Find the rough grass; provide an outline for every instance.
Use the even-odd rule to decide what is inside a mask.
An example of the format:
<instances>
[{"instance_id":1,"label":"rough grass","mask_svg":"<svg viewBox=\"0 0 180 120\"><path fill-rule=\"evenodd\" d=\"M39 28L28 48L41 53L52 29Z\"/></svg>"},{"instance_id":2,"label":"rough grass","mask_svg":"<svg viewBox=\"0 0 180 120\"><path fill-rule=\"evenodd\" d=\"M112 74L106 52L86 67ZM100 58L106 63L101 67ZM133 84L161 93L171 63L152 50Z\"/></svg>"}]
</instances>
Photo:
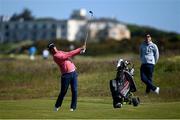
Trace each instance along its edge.
<instances>
[{"instance_id":1,"label":"rough grass","mask_svg":"<svg viewBox=\"0 0 180 120\"><path fill-rule=\"evenodd\" d=\"M122 55L116 55L96 57L86 57L88 56L82 57L83 56L77 57L73 60L76 64L78 71L79 75L78 86L78 95L81 97L109 97L111 96L109 88L109 80L114 78L116 74L115 60L116 60L120 57L130 59L134 62L135 66L135 79L138 89L136 93L143 101L151 102L152 101L180 101L180 80L179 82L180 74L180 61L179 56L172 56L164 57L166 56L161 57L158 63L155 68L154 77L154 83L161 87L160 95L158 96L154 94L150 94L148 99L144 97L144 93L145 85L140 81L139 72L140 63L139 60L139 56L132 54L124 54ZM25 57L21 56L12 58L8 57L0 57L0 68L1 66L0 73L0 100L11 99L18 99L41 98L56 98L59 92L59 78L60 76L58 67L53 63L52 59L44 60L40 57L34 61L31 61ZM70 96L69 92L67 96Z\"/></svg>"},{"instance_id":2,"label":"rough grass","mask_svg":"<svg viewBox=\"0 0 180 120\"><path fill-rule=\"evenodd\" d=\"M26 56L10 57L6 56L0 57L0 119L36 119L34 118L41 119L63 118L70 119L117 119L121 118L134 119L141 119L145 118L152 119L172 119L170 118L180 119L180 80L179 82L180 74L180 56L163 56L155 67L154 78L155 84L161 88L159 97L153 93L147 96L144 96L144 91L145 87L140 80L139 73L139 69L140 65L138 56L131 54L126 54L122 55L116 55L96 57L76 57L74 61L77 67L79 75L78 86L78 109L74 112L69 112L70 98L66 97L61 110L57 112L53 112L53 107L57 96L59 92L59 80L60 74L57 66L53 63L52 59L47 60L43 60L39 57L37 60L33 61L28 60ZM135 94L139 96L142 104L138 107L134 107L130 105L124 105L122 109L113 109L111 96L109 88L109 80L114 78L116 74L115 60L120 57L131 59L135 65L135 79L138 89L138 90ZM69 92L66 96L70 96Z\"/></svg>"},{"instance_id":3,"label":"rough grass","mask_svg":"<svg viewBox=\"0 0 180 120\"><path fill-rule=\"evenodd\" d=\"M92 98L79 98L78 103L78 108L76 111L72 112L69 111L69 107L70 103L69 98L66 98L61 109L57 112L53 112L53 107L55 100L40 99L24 100L1 100L0 103L0 119L54 119L106 119L125 119L123 118L130 119L144 119L142 118L149 119L180 119L180 102L171 102L165 103L163 102L159 103L153 102L155 103L143 103L139 106L138 107L134 107L131 105L125 105L120 109L113 109L112 106L111 102L111 98L104 98L99 99L90 97Z\"/></svg>"}]
</instances>

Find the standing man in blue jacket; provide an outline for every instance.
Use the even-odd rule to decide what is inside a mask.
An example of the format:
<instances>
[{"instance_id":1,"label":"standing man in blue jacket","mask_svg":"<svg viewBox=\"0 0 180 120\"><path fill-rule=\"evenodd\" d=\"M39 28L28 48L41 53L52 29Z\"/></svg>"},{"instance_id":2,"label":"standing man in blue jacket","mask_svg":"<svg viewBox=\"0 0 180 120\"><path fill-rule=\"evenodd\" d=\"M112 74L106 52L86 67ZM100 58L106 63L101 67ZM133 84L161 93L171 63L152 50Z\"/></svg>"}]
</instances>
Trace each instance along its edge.
<instances>
[{"instance_id":1,"label":"standing man in blue jacket","mask_svg":"<svg viewBox=\"0 0 180 120\"><path fill-rule=\"evenodd\" d=\"M159 56L159 51L157 46L154 42L153 44L150 34L147 34L145 39L143 43L141 44L140 49L141 68L140 69L141 80L146 84L146 94L150 93L151 89L153 91L157 94L159 94L160 88L154 85L153 84L153 79L152 81L153 75L154 67L157 62L158 62Z\"/></svg>"}]
</instances>

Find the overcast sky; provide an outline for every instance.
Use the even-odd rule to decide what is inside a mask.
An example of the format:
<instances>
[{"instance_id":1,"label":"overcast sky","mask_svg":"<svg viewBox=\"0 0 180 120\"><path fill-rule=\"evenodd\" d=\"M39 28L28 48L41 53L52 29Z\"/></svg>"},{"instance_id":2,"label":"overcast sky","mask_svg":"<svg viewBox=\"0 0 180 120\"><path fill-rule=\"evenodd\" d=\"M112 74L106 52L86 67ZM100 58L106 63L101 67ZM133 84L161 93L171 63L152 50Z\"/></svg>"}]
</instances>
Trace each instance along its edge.
<instances>
[{"instance_id":1,"label":"overcast sky","mask_svg":"<svg viewBox=\"0 0 180 120\"><path fill-rule=\"evenodd\" d=\"M19 13L25 8L27 8L31 10L33 15L36 17L52 17L58 19L65 19L69 18L70 15L74 9L77 9L84 8L88 10L92 10L94 13L95 17L99 18L100 17L114 17L123 22L154 27L160 29L168 31L174 31L180 33L180 0L0 0L0 15L6 15L10 16L14 13Z\"/></svg>"}]
</instances>

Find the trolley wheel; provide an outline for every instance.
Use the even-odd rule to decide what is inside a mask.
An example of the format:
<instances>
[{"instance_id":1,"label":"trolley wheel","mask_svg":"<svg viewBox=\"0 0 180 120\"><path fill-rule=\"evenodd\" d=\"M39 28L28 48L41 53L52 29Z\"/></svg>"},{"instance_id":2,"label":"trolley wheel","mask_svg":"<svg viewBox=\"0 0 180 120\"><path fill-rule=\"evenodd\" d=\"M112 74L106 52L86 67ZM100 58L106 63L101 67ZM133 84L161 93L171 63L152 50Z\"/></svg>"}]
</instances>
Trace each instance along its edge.
<instances>
[{"instance_id":1,"label":"trolley wheel","mask_svg":"<svg viewBox=\"0 0 180 120\"><path fill-rule=\"evenodd\" d=\"M138 97L136 97L132 98L133 107L134 105L135 107L139 105L140 101Z\"/></svg>"}]
</instances>

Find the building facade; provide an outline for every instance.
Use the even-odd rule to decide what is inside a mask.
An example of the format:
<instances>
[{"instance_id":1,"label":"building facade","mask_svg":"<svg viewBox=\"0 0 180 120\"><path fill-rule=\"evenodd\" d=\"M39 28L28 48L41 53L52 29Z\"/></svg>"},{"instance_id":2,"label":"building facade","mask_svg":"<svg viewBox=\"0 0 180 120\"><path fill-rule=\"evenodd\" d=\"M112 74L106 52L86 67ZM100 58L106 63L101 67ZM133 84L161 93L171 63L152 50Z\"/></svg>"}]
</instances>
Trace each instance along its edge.
<instances>
[{"instance_id":1,"label":"building facade","mask_svg":"<svg viewBox=\"0 0 180 120\"><path fill-rule=\"evenodd\" d=\"M0 41L1 43L6 42L13 42L25 40L31 40L35 41L40 40L45 40L62 39L72 41L85 39L86 33L88 28L87 27L88 23L90 22L91 24L89 28L90 36L89 34L90 39L107 38L109 38L117 40L126 39L130 39L130 32L124 24L122 24L116 20L112 19L96 19L88 20L86 16L86 10L82 9L83 10L75 10L71 16L71 18L67 20L43 19L38 19L31 21L25 21L21 20L17 21L11 21L7 20L3 21L0 21Z\"/></svg>"}]
</instances>

